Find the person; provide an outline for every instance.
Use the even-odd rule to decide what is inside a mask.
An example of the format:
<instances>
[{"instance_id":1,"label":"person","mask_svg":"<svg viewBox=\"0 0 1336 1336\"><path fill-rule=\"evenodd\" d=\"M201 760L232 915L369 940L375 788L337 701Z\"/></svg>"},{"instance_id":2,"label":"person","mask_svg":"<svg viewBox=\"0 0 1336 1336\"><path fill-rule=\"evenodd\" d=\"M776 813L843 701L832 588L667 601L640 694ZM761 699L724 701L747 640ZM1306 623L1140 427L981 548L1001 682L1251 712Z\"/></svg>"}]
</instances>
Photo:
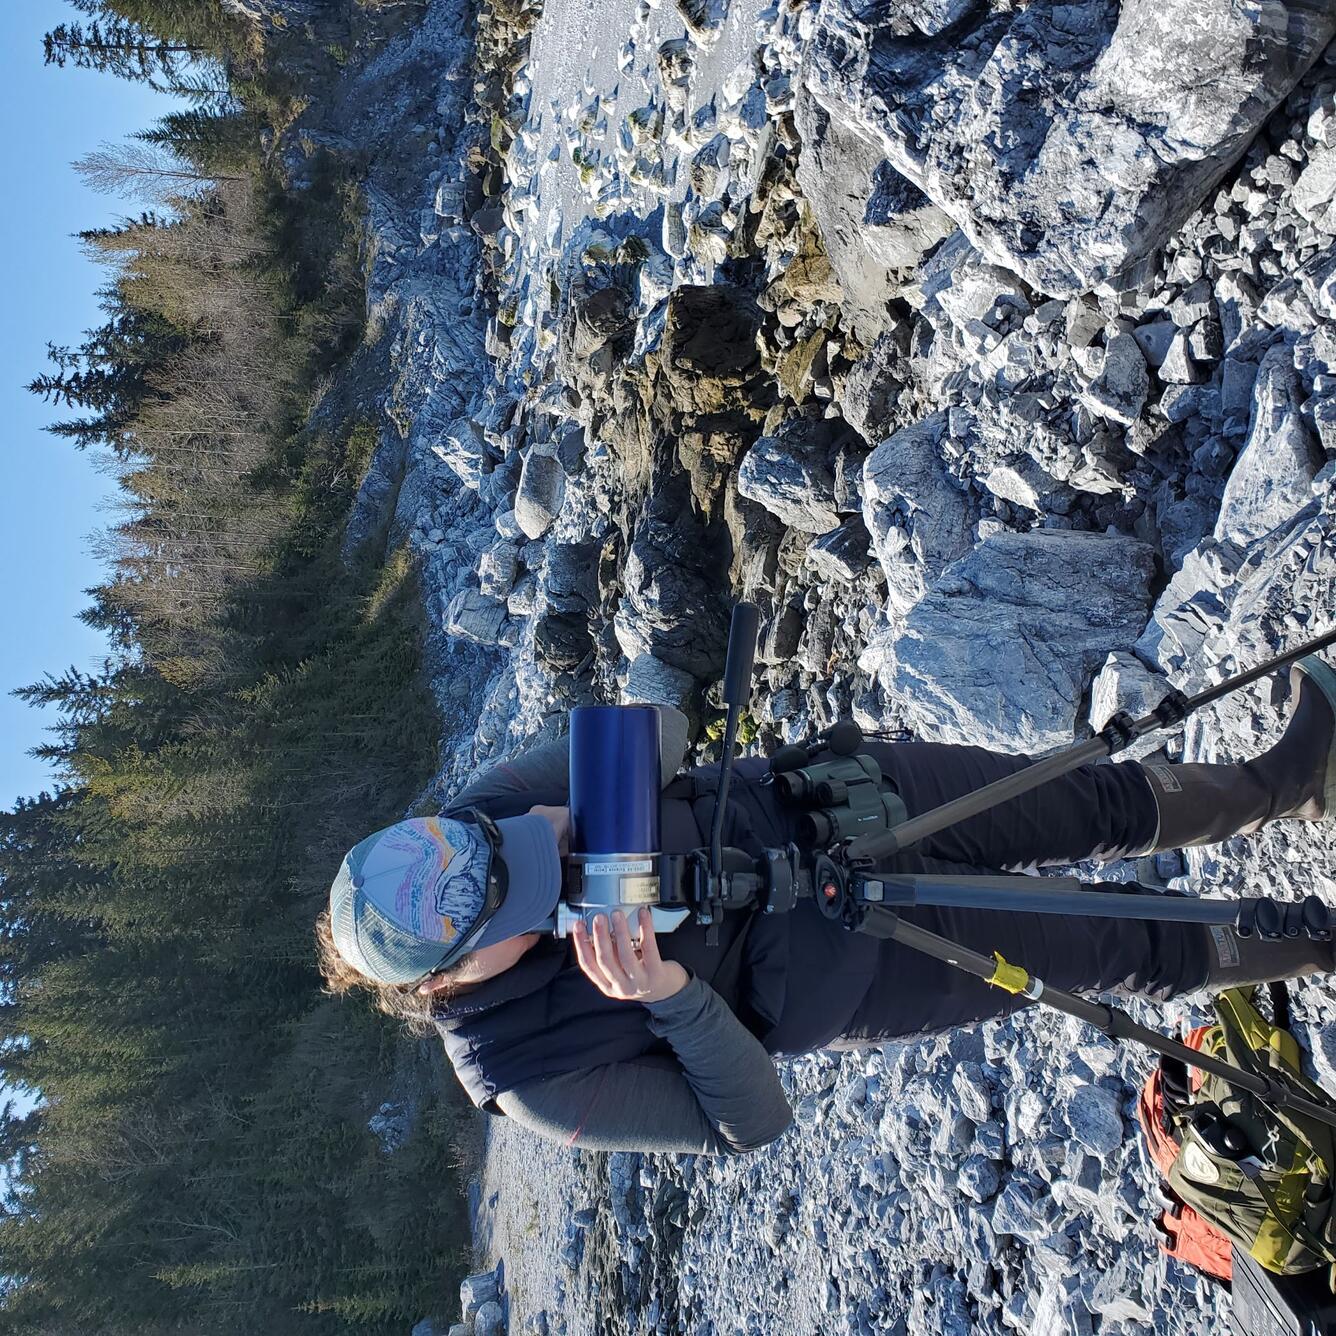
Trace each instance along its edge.
<instances>
[{"instance_id":1,"label":"person","mask_svg":"<svg viewBox=\"0 0 1336 1336\"><path fill-rule=\"evenodd\" d=\"M773 1059L823 1048L857 1049L1006 1015L1024 1001L923 954L831 923L806 899L788 914L727 914L715 946L693 922L656 936L651 923L600 914L568 938L538 932L558 901L567 833L565 743L558 739L493 768L464 790L440 817L399 823L362 841L343 861L317 931L329 988L370 987L383 1009L438 1034L472 1103L567 1146L724 1155L753 1151L780 1137L792 1120ZM938 833L886 864L886 870L937 872L1017 871L1088 859L1109 860L1220 841L1282 819L1319 820L1336 813L1336 671L1312 657L1292 669L1291 717L1280 741L1245 764L1102 763L1086 767ZM1091 992L1115 990L1157 998L1333 970L1333 945L1308 939L1242 939L1229 927L918 906L904 917L986 954L997 950L1060 989ZM1010 773L1028 761L970 746L864 742L912 816ZM670 776L685 748L685 720L666 711L662 840L667 853L707 844L717 766ZM796 814L778 800L760 758L739 759L726 810L724 843L751 855L794 838ZM1112 883L1103 890L1157 892Z\"/></svg>"}]
</instances>

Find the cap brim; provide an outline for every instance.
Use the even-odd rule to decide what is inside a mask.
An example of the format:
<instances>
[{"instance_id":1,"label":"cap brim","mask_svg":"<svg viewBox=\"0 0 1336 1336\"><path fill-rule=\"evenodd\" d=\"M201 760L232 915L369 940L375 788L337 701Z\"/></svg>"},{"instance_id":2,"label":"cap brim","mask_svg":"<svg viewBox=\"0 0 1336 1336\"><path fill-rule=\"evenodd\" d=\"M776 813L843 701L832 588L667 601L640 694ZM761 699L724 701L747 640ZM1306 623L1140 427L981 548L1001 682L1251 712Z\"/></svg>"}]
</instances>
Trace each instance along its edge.
<instances>
[{"instance_id":1,"label":"cap brim","mask_svg":"<svg viewBox=\"0 0 1336 1336\"><path fill-rule=\"evenodd\" d=\"M562 868L554 828L542 815L526 814L495 821L502 838L501 855L506 867L508 887L504 902L487 924L479 940L472 945L474 950L532 931L544 923L554 912L562 884Z\"/></svg>"}]
</instances>

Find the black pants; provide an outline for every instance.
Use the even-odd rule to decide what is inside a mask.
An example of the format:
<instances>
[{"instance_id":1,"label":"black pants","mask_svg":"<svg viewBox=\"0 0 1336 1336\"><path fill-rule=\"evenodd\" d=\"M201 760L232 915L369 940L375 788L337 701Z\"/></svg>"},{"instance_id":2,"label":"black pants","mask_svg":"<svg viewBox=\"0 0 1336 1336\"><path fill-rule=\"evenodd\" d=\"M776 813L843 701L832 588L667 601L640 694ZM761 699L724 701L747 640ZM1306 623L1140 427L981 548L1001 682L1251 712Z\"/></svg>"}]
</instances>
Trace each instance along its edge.
<instances>
[{"instance_id":1,"label":"black pants","mask_svg":"<svg viewBox=\"0 0 1336 1336\"><path fill-rule=\"evenodd\" d=\"M1089 765L926 839L911 852L897 856L888 871L987 872L1078 860L1147 847L1154 838L1158 816L1150 785L1136 763ZM1075 991L1101 991L1120 986L1161 999L1200 987L1206 980L1210 950L1207 930L1197 925L967 909L926 907L905 911L906 920L985 954L997 951L1058 987ZM957 969L892 941L883 941L875 980L836 1047L854 1047L944 1029L1006 1014L1026 1003ZM1027 758L1003 756L975 748L920 743L886 744L869 741L863 744L898 790L912 817L1027 765ZM1126 893L1142 888L1112 883L1094 888Z\"/></svg>"}]
</instances>

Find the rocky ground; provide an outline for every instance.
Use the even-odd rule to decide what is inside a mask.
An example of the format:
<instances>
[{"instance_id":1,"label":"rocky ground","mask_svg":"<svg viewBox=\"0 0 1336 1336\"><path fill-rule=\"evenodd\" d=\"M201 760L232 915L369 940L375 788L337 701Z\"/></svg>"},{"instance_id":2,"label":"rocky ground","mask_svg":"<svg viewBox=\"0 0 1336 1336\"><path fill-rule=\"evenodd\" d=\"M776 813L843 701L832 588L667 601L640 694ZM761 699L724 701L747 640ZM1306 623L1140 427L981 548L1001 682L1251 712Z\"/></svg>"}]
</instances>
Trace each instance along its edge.
<instances>
[{"instance_id":1,"label":"rocky ground","mask_svg":"<svg viewBox=\"0 0 1336 1336\"><path fill-rule=\"evenodd\" d=\"M766 614L753 709L761 748L843 718L932 739L1043 753L1176 686L1195 690L1336 622L1336 46L1336 18L1320 5L1288 0L1282 25L1225 0L823 0L819 2L489 0L474 30L461 0L431 0L420 24L361 72L309 140L369 147L369 313L393 354L382 441L348 541L385 514L423 554L441 702L450 720L440 792L589 700L667 700L707 726L732 600L752 598ZM490 1245L506 1258L512 1321L551 1331L1188 1333L1220 1330L1228 1300L1157 1255L1152 1182L1129 1113L1147 1062L1054 1015L1035 1013L999 1026L858 1054L816 1054L784 1067L797 1124L765 1153L729 1161L569 1153L493 1127L483 1195L516 1202L487 1218ZM1212 893L1335 891L1330 834L1281 826L1261 836L1119 872ZM1176 759L1242 758L1277 733L1288 688L1277 681L1231 698L1164 741ZM1298 990L1297 1016L1319 1077L1336 1082L1336 997L1314 984ZM1170 1025L1195 1013L1178 1005L1153 1014Z\"/></svg>"}]
</instances>

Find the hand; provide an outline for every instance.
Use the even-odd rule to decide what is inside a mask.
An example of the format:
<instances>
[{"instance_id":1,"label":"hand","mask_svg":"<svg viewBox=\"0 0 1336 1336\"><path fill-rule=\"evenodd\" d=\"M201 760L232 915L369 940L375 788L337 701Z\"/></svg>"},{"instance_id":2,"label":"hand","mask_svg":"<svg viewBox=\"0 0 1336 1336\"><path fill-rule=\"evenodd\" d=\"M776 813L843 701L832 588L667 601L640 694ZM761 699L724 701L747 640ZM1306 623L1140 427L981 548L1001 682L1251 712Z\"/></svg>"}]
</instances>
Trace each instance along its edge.
<instances>
[{"instance_id":1,"label":"hand","mask_svg":"<svg viewBox=\"0 0 1336 1336\"><path fill-rule=\"evenodd\" d=\"M648 1003L672 997L688 983L689 977L684 967L676 962L662 960L659 954L650 909L642 907L637 915L640 937L637 951L625 913L620 910L614 911L610 928L608 914L600 913L595 916L592 931L580 919L573 925L572 938L578 963L583 971L606 997Z\"/></svg>"},{"instance_id":2,"label":"hand","mask_svg":"<svg viewBox=\"0 0 1336 1336\"><path fill-rule=\"evenodd\" d=\"M564 806L555 806L535 805L529 809L529 813L541 816L551 825L558 845L558 852L561 857L567 856L569 847L570 822L569 809Z\"/></svg>"}]
</instances>

